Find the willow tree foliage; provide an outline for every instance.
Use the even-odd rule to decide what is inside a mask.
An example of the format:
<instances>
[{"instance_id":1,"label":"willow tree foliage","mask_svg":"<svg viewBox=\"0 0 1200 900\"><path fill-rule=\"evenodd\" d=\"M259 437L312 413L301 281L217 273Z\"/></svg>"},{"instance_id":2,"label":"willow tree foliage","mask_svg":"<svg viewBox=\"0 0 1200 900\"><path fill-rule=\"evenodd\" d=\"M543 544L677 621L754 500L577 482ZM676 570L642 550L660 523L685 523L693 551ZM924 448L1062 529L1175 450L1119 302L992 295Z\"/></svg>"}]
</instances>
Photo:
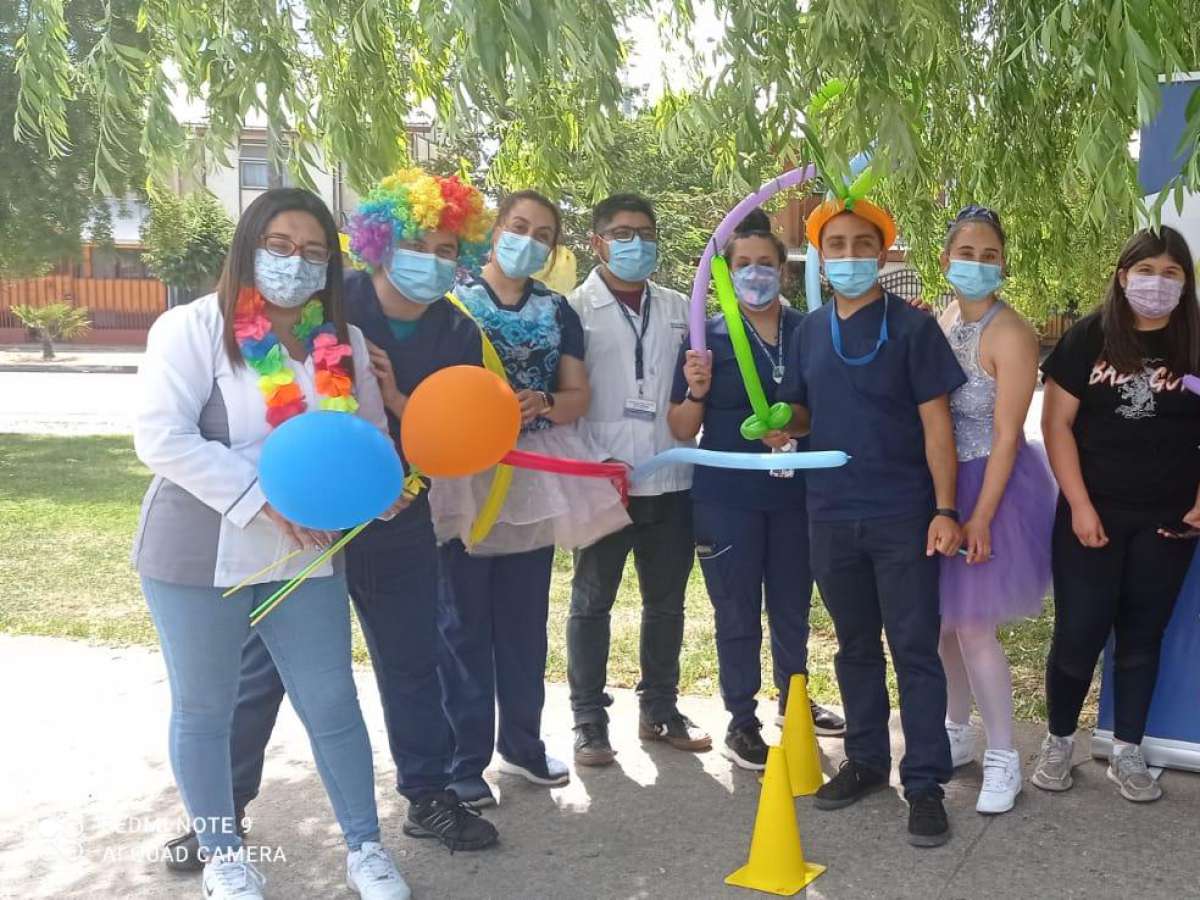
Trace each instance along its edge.
<instances>
[{"instance_id":1,"label":"willow tree foliage","mask_svg":"<svg viewBox=\"0 0 1200 900\"><path fill-rule=\"evenodd\" d=\"M404 159L404 125L415 109L433 109L444 128L482 120L505 135L493 164L500 182L564 189L583 180L592 196L621 180L616 153L623 28L647 26L633 14L655 13L661 33L687 41L697 7L710 6L727 24L697 92L664 97L658 112L665 140L694 153L732 185L754 183L784 162L807 158L800 125L808 98L832 77L850 85L820 125L829 149L846 157L871 144L888 178L882 197L894 206L914 255L929 267L950 211L967 200L995 205L1011 222L1014 272L1027 280L1028 310L1037 313L1092 291L1113 239L1133 227L1141 203L1128 141L1157 112L1159 76L1200 69L1200 0L490 0L141 0L128 14L111 1L100 20L102 37L82 62L64 25L64 9L83 0L16 0L23 32L16 59L20 82L14 126L24 141L42 141L52 156L79 146L69 123L69 105L82 91L95 98L99 126L95 158L96 185L103 189L120 173L122 155L136 149L159 171L174 161L189 143L172 105L177 88L207 105L209 125L202 140L218 157L231 145L250 110L265 115L274 133L290 128L297 137L271 144L302 180L318 146L348 166L351 183L361 187ZM1200 187L1200 99L1189 108L1182 186Z\"/></svg>"},{"instance_id":2,"label":"willow tree foliage","mask_svg":"<svg viewBox=\"0 0 1200 900\"><path fill-rule=\"evenodd\" d=\"M803 160L808 156L800 129L806 99L832 78L845 79L849 88L820 124L824 139L845 158L870 145L889 176L879 195L895 210L915 261L936 282L934 262L950 215L967 201L990 204L1002 212L1010 225L1014 286L1026 311L1036 316L1073 301L1089 303L1115 257L1115 245L1133 229L1137 214L1156 214L1143 209L1129 139L1158 112L1160 76L1200 69L1200 0L786 0L713 0L729 24L716 54L722 63L698 102L667 96L661 111L675 140L716 144L723 167L752 183L764 175L763 157ZM1199 93L1188 110L1184 172L1175 187L1200 188Z\"/></svg>"},{"instance_id":3,"label":"willow tree foliage","mask_svg":"<svg viewBox=\"0 0 1200 900\"><path fill-rule=\"evenodd\" d=\"M137 146L157 171L166 171L191 143L176 115L177 91L207 108L202 147L222 160L251 112L264 116L272 133L292 132L288 140L271 141L277 165L287 162L302 182L314 163L317 146L347 166L351 182L360 188L393 168L405 158L406 124L416 110L431 109L448 124L468 115L512 120L516 110L536 110L551 85L562 100L541 124L540 139L564 149L605 143L605 118L613 112L619 89L617 74L624 53L616 35L617 21L633 4L584 0L415 0L215 0L203 3L144 0L128 15L109 5L104 20L104 35L82 65L73 58L63 10L76 0L17 0L24 9L24 32L16 64L21 78L15 128L22 138L43 140L52 154L67 154L75 144L66 112L71 98L80 89L96 93L101 127L95 162L96 187L104 190L119 171L120 153Z\"/></svg>"}]
</instances>

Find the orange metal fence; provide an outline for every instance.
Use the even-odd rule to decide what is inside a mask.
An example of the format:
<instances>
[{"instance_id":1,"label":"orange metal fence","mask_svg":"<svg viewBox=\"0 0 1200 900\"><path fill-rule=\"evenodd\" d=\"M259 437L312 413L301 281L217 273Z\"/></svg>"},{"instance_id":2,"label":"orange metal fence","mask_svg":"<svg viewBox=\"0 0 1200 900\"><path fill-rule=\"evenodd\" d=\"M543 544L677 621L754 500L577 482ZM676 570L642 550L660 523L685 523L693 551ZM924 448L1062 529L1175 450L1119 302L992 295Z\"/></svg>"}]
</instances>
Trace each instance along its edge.
<instances>
[{"instance_id":1,"label":"orange metal fence","mask_svg":"<svg viewBox=\"0 0 1200 900\"><path fill-rule=\"evenodd\" d=\"M61 301L90 309L93 329L147 329L166 308L167 292L164 283L151 279L103 279L76 277L69 275L54 275L35 279L0 281L0 328L22 328L22 324L12 312L11 307L17 305L42 306Z\"/></svg>"}]
</instances>

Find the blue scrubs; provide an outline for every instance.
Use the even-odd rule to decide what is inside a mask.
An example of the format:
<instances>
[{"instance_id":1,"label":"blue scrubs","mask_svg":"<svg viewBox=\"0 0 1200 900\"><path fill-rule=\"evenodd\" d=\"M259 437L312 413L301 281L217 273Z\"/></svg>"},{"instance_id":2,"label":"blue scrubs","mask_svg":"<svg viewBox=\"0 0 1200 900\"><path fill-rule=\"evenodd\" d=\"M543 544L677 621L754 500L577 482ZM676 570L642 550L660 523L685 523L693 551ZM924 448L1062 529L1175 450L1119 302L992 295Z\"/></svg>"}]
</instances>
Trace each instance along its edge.
<instances>
[{"instance_id":1,"label":"blue scrubs","mask_svg":"<svg viewBox=\"0 0 1200 900\"><path fill-rule=\"evenodd\" d=\"M714 611L721 695L731 717L730 731L740 729L756 721L756 696L761 686L761 619L764 596L770 630L774 683L784 697L792 674L807 674L807 646L812 585L809 563L805 479L799 471L791 478L777 478L767 472L695 467L692 495L697 553ZM706 342L713 355L713 379L706 405L700 447L711 450L762 453L768 449L759 441L748 441L740 435L740 424L752 413L724 318L717 316L706 324ZM746 324L756 367L769 403L775 402L778 388L772 374L781 358L778 346L755 341ZM781 324L783 348L801 323L803 314L784 306ZM687 346L680 351L671 398L673 403L683 402L687 387L682 371Z\"/></svg>"},{"instance_id":2,"label":"blue scrubs","mask_svg":"<svg viewBox=\"0 0 1200 900\"><path fill-rule=\"evenodd\" d=\"M437 626L439 579L437 551L426 492L421 494L407 509L388 522L374 521L346 548L346 573L350 595L358 614L379 687L400 793L412 801L449 785L453 735L443 705L438 669L442 645ZM444 300L434 304L414 323L395 326L383 313L369 276L360 272L347 276L344 295L347 320L361 329L368 340L388 352L400 391L409 394L428 375L446 366L482 364L481 340L476 326ZM252 633L243 649L242 668L231 742L235 807L242 808L259 792L265 750L285 691L281 679L257 633ZM399 422L389 413L389 429L401 454Z\"/></svg>"},{"instance_id":3,"label":"blue scrubs","mask_svg":"<svg viewBox=\"0 0 1200 900\"><path fill-rule=\"evenodd\" d=\"M886 633L899 685L906 752L899 769L906 795L928 791L941 794L940 785L951 777L950 750L945 730L946 682L938 652L940 625L937 558L925 556L927 531L934 509L933 486L925 455L924 434L918 406L955 390L966 380L936 320L891 293L837 322L842 355L834 349L833 302L807 316L789 346L789 365L779 399L809 407L812 418L810 450L842 449L852 457L846 467L809 471L807 479L812 569L837 632L839 648L835 664L847 720L846 755L869 770L890 772L889 710L881 632Z\"/></svg>"},{"instance_id":4,"label":"blue scrubs","mask_svg":"<svg viewBox=\"0 0 1200 900\"><path fill-rule=\"evenodd\" d=\"M545 765L545 749L540 737L547 644L547 623L554 548L550 546L522 553L476 556L469 554L460 540L452 540L438 548L442 572L439 625L447 648L440 673L454 739L452 787L461 787L462 796L474 796L495 748L508 761L539 772ZM503 307L484 280L474 278L456 288L456 293L489 336L514 387L545 391L556 390L558 365L563 355L583 359L584 349L582 323L564 298L531 278L517 304ZM539 417L523 427L524 431L551 428L549 420ZM499 709L499 732L495 726L497 705Z\"/></svg>"}]
</instances>

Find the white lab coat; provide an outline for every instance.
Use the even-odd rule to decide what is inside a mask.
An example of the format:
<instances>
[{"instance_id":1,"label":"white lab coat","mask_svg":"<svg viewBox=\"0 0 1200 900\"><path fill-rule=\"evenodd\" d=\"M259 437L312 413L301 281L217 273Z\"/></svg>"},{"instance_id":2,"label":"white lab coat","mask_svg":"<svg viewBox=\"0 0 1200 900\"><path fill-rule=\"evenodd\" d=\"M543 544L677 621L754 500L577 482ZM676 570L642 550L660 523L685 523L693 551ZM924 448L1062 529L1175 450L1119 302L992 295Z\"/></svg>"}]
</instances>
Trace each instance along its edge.
<instances>
[{"instance_id":1,"label":"white lab coat","mask_svg":"<svg viewBox=\"0 0 1200 900\"><path fill-rule=\"evenodd\" d=\"M625 400L638 397L635 369L635 337L616 300L595 268L568 299L582 321L585 338L585 361L591 392L590 409L579 425L589 439L610 456L635 466L668 449L694 446L694 442L675 440L666 422L679 348L688 335L688 301L681 293L649 282L649 316L643 347L644 367L643 399L653 400L658 408L653 421L625 416ZM633 496L654 496L691 488L691 466L666 467L630 489ZM642 317L627 309L639 334L642 327Z\"/></svg>"},{"instance_id":2,"label":"white lab coat","mask_svg":"<svg viewBox=\"0 0 1200 900\"><path fill-rule=\"evenodd\" d=\"M266 501L258 482L257 465L263 443L270 431L257 373L247 365L234 369L223 346L223 320L215 293L160 315L149 333L146 355L138 373L140 398L134 425L134 446L139 459L159 478L172 482L220 515L212 586L230 587L294 549L278 528L259 512ZM358 328L351 326L348 331L353 352L355 392L360 415L387 433L387 423L381 393L371 371L364 338ZM228 421L228 445L200 434L200 414L218 389ZM281 348L311 411L319 407L312 359L297 363ZM320 551L304 552L255 581L286 580L299 573ZM211 535L178 535L178 541L211 542ZM338 460L330 459L325 477L336 481ZM331 575L334 570L328 561L312 573L316 577ZM155 560L153 570L169 569L169 561ZM153 485L142 517L153 501Z\"/></svg>"}]
</instances>

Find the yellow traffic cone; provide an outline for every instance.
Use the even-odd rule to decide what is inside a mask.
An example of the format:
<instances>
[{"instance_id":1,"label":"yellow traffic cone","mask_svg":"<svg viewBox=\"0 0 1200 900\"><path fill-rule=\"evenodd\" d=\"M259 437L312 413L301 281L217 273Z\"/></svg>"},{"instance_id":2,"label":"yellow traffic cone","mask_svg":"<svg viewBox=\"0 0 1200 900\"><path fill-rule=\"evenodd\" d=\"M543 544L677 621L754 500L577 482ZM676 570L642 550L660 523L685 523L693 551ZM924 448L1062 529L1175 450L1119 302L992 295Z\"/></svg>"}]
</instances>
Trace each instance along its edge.
<instances>
[{"instance_id":1,"label":"yellow traffic cone","mask_svg":"<svg viewBox=\"0 0 1200 900\"><path fill-rule=\"evenodd\" d=\"M808 694L806 675L796 674L791 676L781 740L781 745L786 754L791 792L794 797L807 796L815 793L824 783Z\"/></svg>"},{"instance_id":2,"label":"yellow traffic cone","mask_svg":"<svg viewBox=\"0 0 1200 900\"><path fill-rule=\"evenodd\" d=\"M787 778L787 762L782 747L770 747L747 864L724 879L726 884L789 897L798 892L824 872L826 867L805 861L792 797Z\"/></svg>"}]
</instances>

